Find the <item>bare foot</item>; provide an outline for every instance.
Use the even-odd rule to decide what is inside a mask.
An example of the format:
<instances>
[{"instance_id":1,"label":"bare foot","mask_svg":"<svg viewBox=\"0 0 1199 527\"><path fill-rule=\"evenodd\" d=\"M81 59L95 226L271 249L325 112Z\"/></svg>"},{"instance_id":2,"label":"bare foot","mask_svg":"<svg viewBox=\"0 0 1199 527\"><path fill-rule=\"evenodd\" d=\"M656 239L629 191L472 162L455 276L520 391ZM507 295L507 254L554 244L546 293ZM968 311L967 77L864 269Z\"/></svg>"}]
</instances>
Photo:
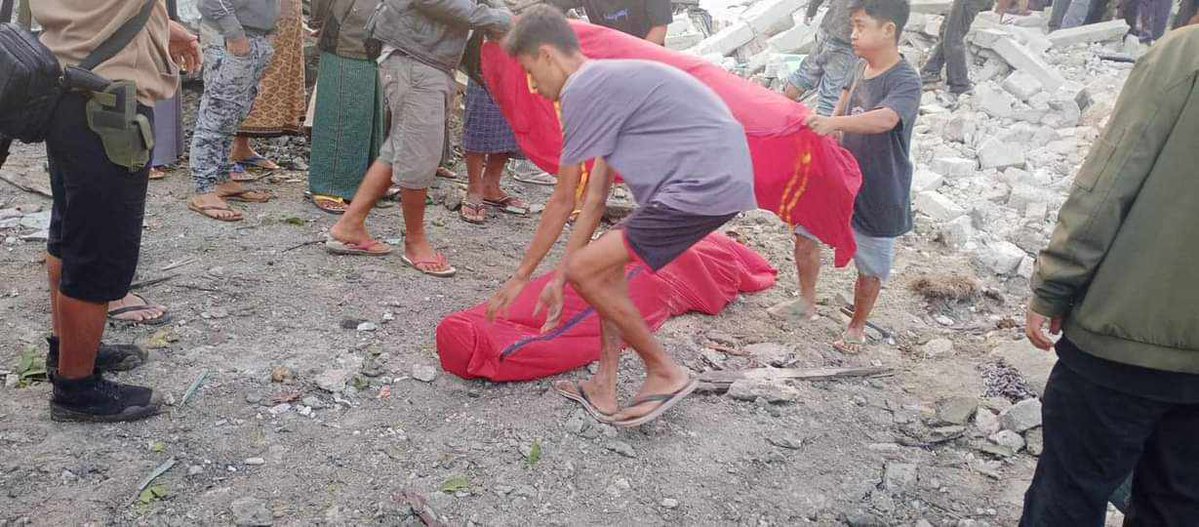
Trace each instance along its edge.
<instances>
[{"instance_id":1,"label":"bare foot","mask_svg":"<svg viewBox=\"0 0 1199 527\"><path fill-rule=\"evenodd\" d=\"M364 223L347 222L344 216L329 229L330 236L337 240L345 243L358 244L370 241L371 237L366 228Z\"/></svg>"},{"instance_id":2,"label":"bare foot","mask_svg":"<svg viewBox=\"0 0 1199 527\"><path fill-rule=\"evenodd\" d=\"M427 241L423 240L413 241L409 240L405 240L405 255L414 265L418 269L425 272L443 272L451 270L452 267L444 256L437 252Z\"/></svg>"},{"instance_id":3,"label":"bare foot","mask_svg":"<svg viewBox=\"0 0 1199 527\"><path fill-rule=\"evenodd\" d=\"M146 300L132 293L128 293L125 297L117 301L109 302L108 309L109 313L127 308L134 308L115 314L111 314L110 318L127 322L139 323L152 321L162 319L166 314L167 310L165 306L149 304Z\"/></svg>"},{"instance_id":4,"label":"bare foot","mask_svg":"<svg viewBox=\"0 0 1199 527\"><path fill-rule=\"evenodd\" d=\"M619 410L619 406L617 402L615 383L604 383L599 381L594 378L579 383L579 385L585 392L587 396L595 408L604 414L609 415L616 414Z\"/></svg>"},{"instance_id":5,"label":"bare foot","mask_svg":"<svg viewBox=\"0 0 1199 527\"><path fill-rule=\"evenodd\" d=\"M647 401L640 403L635 402L648 397L672 394L684 388L691 382L691 378L683 369L676 365L671 365L670 369L662 375L654 373L648 374L645 382L634 399L634 403L612 417L614 421L629 421L643 416L652 412L664 403L663 401Z\"/></svg>"},{"instance_id":6,"label":"bare foot","mask_svg":"<svg viewBox=\"0 0 1199 527\"><path fill-rule=\"evenodd\" d=\"M217 193L198 194L188 203L188 208L209 218L224 221L240 221L243 217L242 213L232 209L226 201L220 197Z\"/></svg>"}]
</instances>

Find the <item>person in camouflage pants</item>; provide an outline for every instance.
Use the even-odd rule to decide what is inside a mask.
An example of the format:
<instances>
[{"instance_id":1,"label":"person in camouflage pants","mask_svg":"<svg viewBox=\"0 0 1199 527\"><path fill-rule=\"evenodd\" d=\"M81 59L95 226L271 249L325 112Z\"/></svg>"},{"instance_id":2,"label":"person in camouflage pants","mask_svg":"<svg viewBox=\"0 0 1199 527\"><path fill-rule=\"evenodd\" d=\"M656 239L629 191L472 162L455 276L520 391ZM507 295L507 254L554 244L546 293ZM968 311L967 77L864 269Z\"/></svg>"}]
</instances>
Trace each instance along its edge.
<instances>
[{"instance_id":1,"label":"person in camouflage pants","mask_svg":"<svg viewBox=\"0 0 1199 527\"><path fill-rule=\"evenodd\" d=\"M239 221L244 218L241 213L230 208L226 200L259 203L272 199L268 192L248 189L229 179L230 165L229 156L235 134L250 112L258 91L258 85L273 55L273 48L266 35L248 34L243 38L249 42L236 52L228 45L208 45L205 50L204 92L201 100L191 144L190 162L197 196L189 202L189 208L207 217L222 221Z\"/></svg>"}]
</instances>

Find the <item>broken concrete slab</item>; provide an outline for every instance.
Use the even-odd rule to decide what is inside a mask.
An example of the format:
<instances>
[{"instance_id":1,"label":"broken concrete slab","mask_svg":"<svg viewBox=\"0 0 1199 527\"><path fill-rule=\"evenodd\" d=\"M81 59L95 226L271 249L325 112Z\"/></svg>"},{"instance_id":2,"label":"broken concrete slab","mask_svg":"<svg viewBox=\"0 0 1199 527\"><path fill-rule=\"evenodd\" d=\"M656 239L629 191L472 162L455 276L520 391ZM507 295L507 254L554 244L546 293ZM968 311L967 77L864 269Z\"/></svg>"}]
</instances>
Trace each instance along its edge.
<instances>
[{"instance_id":1,"label":"broken concrete slab","mask_svg":"<svg viewBox=\"0 0 1199 527\"><path fill-rule=\"evenodd\" d=\"M668 49L679 51L688 49L695 46L704 40L704 34L695 32L688 32L690 33L672 34L667 35L665 44Z\"/></svg>"},{"instance_id":2,"label":"broken concrete slab","mask_svg":"<svg viewBox=\"0 0 1199 527\"><path fill-rule=\"evenodd\" d=\"M772 37L768 40L769 46L780 53L808 53L813 47L815 43L816 32L815 25L809 26L799 24L792 28L782 32Z\"/></svg>"},{"instance_id":3,"label":"broken concrete slab","mask_svg":"<svg viewBox=\"0 0 1199 527\"><path fill-rule=\"evenodd\" d=\"M805 0L760 0L753 4L743 13L741 18L748 23L755 33L759 35L773 35L791 28L796 24L792 14L807 5Z\"/></svg>"},{"instance_id":4,"label":"broken concrete slab","mask_svg":"<svg viewBox=\"0 0 1199 527\"><path fill-rule=\"evenodd\" d=\"M996 28L973 29L968 35L969 40L977 46L987 49L991 49L1000 39L1007 38L1011 38L1011 34L1004 30Z\"/></svg>"},{"instance_id":5,"label":"broken concrete slab","mask_svg":"<svg viewBox=\"0 0 1199 527\"><path fill-rule=\"evenodd\" d=\"M1055 31L1046 36L1056 49L1078 44L1119 40L1128 33L1129 27L1123 19L1116 19L1111 21L1085 25Z\"/></svg>"},{"instance_id":6,"label":"broken concrete slab","mask_svg":"<svg viewBox=\"0 0 1199 527\"><path fill-rule=\"evenodd\" d=\"M968 215L963 215L943 225L940 230L940 239L949 247L956 249L961 249L970 241L974 234L973 221Z\"/></svg>"},{"instance_id":7,"label":"broken concrete slab","mask_svg":"<svg viewBox=\"0 0 1199 527\"><path fill-rule=\"evenodd\" d=\"M1022 101L1027 101L1033 96L1044 89L1041 82L1034 76L1030 73L1018 70L1009 75L1003 82L1002 87L1009 93Z\"/></svg>"},{"instance_id":8,"label":"broken concrete slab","mask_svg":"<svg viewBox=\"0 0 1199 527\"><path fill-rule=\"evenodd\" d=\"M913 13L942 15L948 12L952 4L952 0L912 0L910 3L910 12Z\"/></svg>"},{"instance_id":9,"label":"broken concrete slab","mask_svg":"<svg viewBox=\"0 0 1199 527\"><path fill-rule=\"evenodd\" d=\"M1043 395L1049 375L1057 361L1056 354L1040 350L1032 345L1025 339L1003 343L991 351L990 356L1001 360L1008 365L1016 369L1026 381L1030 389L1038 395Z\"/></svg>"},{"instance_id":10,"label":"broken concrete slab","mask_svg":"<svg viewBox=\"0 0 1199 527\"><path fill-rule=\"evenodd\" d=\"M985 141L979 146L978 153L980 165L983 170L992 169L1003 169L1009 167L1023 167L1026 162L1024 149L1008 144L997 138L991 137Z\"/></svg>"},{"instance_id":11,"label":"broken concrete slab","mask_svg":"<svg viewBox=\"0 0 1199 527\"><path fill-rule=\"evenodd\" d=\"M932 160L930 167L933 171L947 178L954 179L971 176L977 171L978 165L974 160L957 157L949 158L936 158Z\"/></svg>"},{"instance_id":12,"label":"broken concrete slab","mask_svg":"<svg viewBox=\"0 0 1199 527\"><path fill-rule=\"evenodd\" d=\"M938 173L927 169L918 168L913 174L912 191L917 193L927 191L933 191L938 189L944 182L945 178Z\"/></svg>"},{"instance_id":13,"label":"broken concrete slab","mask_svg":"<svg viewBox=\"0 0 1199 527\"><path fill-rule=\"evenodd\" d=\"M1013 110L1016 100L1011 94L988 85L984 84L976 87L974 101L977 108L982 111L993 117L1000 118L1008 118L1012 116Z\"/></svg>"},{"instance_id":14,"label":"broken concrete slab","mask_svg":"<svg viewBox=\"0 0 1199 527\"><path fill-rule=\"evenodd\" d=\"M1003 429L1012 431L1018 433L1024 433L1025 431L1033 429L1042 425L1042 404L1039 399L1033 398L1020 401L1001 414L1000 418Z\"/></svg>"},{"instance_id":15,"label":"broken concrete slab","mask_svg":"<svg viewBox=\"0 0 1199 527\"><path fill-rule=\"evenodd\" d=\"M1021 262L1027 255L1023 249L1008 241L1002 240L997 242L993 242L981 248L977 256L982 265L998 275L1007 276L1013 275L1017 270Z\"/></svg>"},{"instance_id":16,"label":"broken concrete slab","mask_svg":"<svg viewBox=\"0 0 1199 527\"><path fill-rule=\"evenodd\" d=\"M940 193L935 191L925 191L917 194L914 203L917 210L929 216L937 221L948 222L966 214L966 210L957 204L951 199Z\"/></svg>"},{"instance_id":17,"label":"broken concrete slab","mask_svg":"<svg viewBox=\"0 0 1199 527\"><path fill-rule=\"evenodd\" d=\"M977 129L977 116L972 112L964 112L956 112L945 124L942 128L942 136L948 141L952 141L960 143L969 143L973 138Z\"/></svg>"},{"instance_id":18,"label":"broken concrete slab","mask_svg":"<svg viewBox=\"0 0 1199 527\"><path fill-rule=\"evenodd\" d=\"M755 33L749 23L742 21L729 26L704 40L695 46L691 51L698 55L718 54L722 56L727 56L754 39Z\"/></svg>"},{"instance_id":19,"label":"broken concrete slab","mask_svg":"<svg viewBox=\"0 0 1199 527\"><path fill-rule=\"evenodd\" d=\"M998 40L990 47L1010 65L1017 70L1023 70L1035 76L1047 90L1055 90L1065 83L1065 79L1057 69L1045 62L1043 58L1028 48L1009 37Z\"/></svg>"}]
</instances>

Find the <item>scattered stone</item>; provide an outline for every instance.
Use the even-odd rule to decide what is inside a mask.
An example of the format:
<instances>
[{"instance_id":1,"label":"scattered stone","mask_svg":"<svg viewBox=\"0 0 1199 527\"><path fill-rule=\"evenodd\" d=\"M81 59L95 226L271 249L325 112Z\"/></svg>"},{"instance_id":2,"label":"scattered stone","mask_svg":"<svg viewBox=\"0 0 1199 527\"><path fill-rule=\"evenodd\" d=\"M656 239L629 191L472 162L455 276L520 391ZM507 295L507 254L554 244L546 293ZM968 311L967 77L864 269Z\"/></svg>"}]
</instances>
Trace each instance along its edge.
<instances>
[{"instance_id":1,"label":"scattered stone","mask_svg":"<svg viewBox=\"0 0 1199 527\"><path fill-rule=\"evenodd\" d=\"M1030 455L1039 457L1044 452L1044 437L1042 428L1036 428L1026 432L1024 438L1026 442L1026 450Z\"/></svg>"},{"instance_id":2,"label":"scattered stone","mask_svg":"<svg viewBox=\"0 0 1199 527\"><path fill-rule=\"evenodd\" d=\"M917 193L927 191L935 191L944 183L945 179L942 175L931 170L922 169L918 169L913 173L912 190Z\"/></svg>"},{"instance_id":3,"label":"scattered stone","mask_svg":"<svg viewBox=\"0 0 1199 527\"><path fill-rule=\"evenodd\" d=\"M369 322L363 322L356 327L357 331L362 332L371 332L379 330L377 324L367 321Z\"/></svg>"},{"instance_id":4,"label":"scattered stone","mask_svg":"<svg viewBox=\"0 0 1199 527\"><path fill-rule=\"evenodd\" d=\"M951 340L944 338L936 338L921 346L921 352L925 358L937 358L947 356L953 354L954 346Z\"/></svg>"},{"instance_id":5,"label":"scattered stone","mask_svg":"<svg viewBox=\"0 0 1199 527\"><path fill-rule=\"evenodd\" d=\"M678 500L670 498L664 498L661 503L661 507L672 510L676 509L680 506L680 502Z\"/></svg>"},{"instance_id":6,"label":"scattered stone","mask_svg":"<svg viewBox=\"0 0 1199 527\"><path fill-rule=\"evenodd\" d=\"M1010 430L1002 430L988 437L990 441L996 444L1010 449L1014 452L1018 452L1025 447L1025 440L1020 434Z\"/></svg>"},{"instance_id":7,"label":"scattered stone","mask_svg":"<svg viewBox=\"0 0 1199 527\"><path fill-rule=\"evenodd\" d=\"M1043 88L1039 80L1031 74L1025 71L1015 71L1008 76L1004 81L1002 85L1006 91L1022 101L1027 101L1034 95L1042 90Z\"/></svg>"},{"instance_id":8,"label":"scattered stone","mask_svg":"<svg viewBox=\"0 0 1199 527\"><path fill-rule=\"evenodd\" d=\"M47 231L50 225L51 210L24 215L19 223L21 227L38 231Z\"/></svg>"},{"instance_id":9,"label":"scattered stone","mask_svg":"<svg viewBox=\"0 0 1199 527\"><path fill-rule=\"evenodd\" d=\"M10 373L5 376L5 383L4 385L6 389L14 389L18 387L20 383L20 378L19 374L14 373Z\"/></svg>"},{"instance_id":10,"label":"scattered stone","mask_svg":"<svg viewBox=\"0 0 1199 527\"><path fill-rule=\"evenodd\" d=\"M278 366L274 368L273 367L271 375L272 382L281 383L287 382L293 378L293 372L288 368L284 366Z\"/></svg>"},{"instance_id":11,"label":"scattered stone","mask_svg":"<svg viewBox=\"0 0 1199 527\"><path fill-rule=\"evenodd\" d=\"M584 409L576 409L567 419L564 423L566 430L572 434L581 435L585 430L589 428L592 420Z\"/></svg>"},{"instance_id":12,"label":"scattered stone","mask_svg":"<svg viewBox=\"0 0 1199 527\"><path fill-rule=\"evenodd\" d=\"M264 458L260 457L251 457L253 458L248 458L244 460L244 464L251 466L256 466L263 465L267 462Z\"/></svg>"},{"instance_id":13,"label":"scattered stone","mask_svg":"<svg viewBox=\"0 0 1199 527\"><path fill-rule=\"evenodd\" d=\"M772 436L767 438L767 441L771 444L778 447L793 450L797 450L801 448L804 440L787 436Z\"/></svg>"},{"instance_id":14,"label":"scattered stone","mask_svg":"<svg viewBox=\"0 0 1199 527\"><path fill-rule=\"evenodd\" d=\"M273 415L280 415L287 412L291 410L292 405L288 403L281 403L274 406L268 411Z\"/></svg>"},{"instance_id":15,"label":"scattered stone","mask_svg":"<svg viewBox=\"0 0 1199 527\"><path fill-rule=\"evenodd\" d=\"M532 485L518 485L511 491L511 495L518 497L523 497L529 499L535 499L537 496L537 491Z\"/></svg>"},{"instance_id":16,"label":"scattered stone","mask_svg":"<svg viewBox=\"0 0 1199 527\"><path fill-rule=\"evenodd\" d=\"M1021 401L1002 413L1000 417L1003 429L1019 433L1041 426L1042 422L1042 404L1039 399L1034 398Z\"/></svg>"},{"instance_id":17,"label":"scattered stone","mask_svg":"<svg viewBox=\"0 0 1199 527\"><path fill-rule=\"evenodd\" d=\"M1023 167L1026 163L1026 159L1024 149L1014 145L1008 144L995 137L991 137L981 144L978 151L979 161L982 169L1002 169L1010 167Z\"/></svg>"},{"instance_id":18,"label":"scattered stone","mask_svg":"<svg viewBox=\"0 0 1199 527\"><path fill-rule=\"evenodd\" d=\"M437 371L436 367L429 365L421 365L413 365L412 370L412 377L420 381L430 383L434 381L437 375Z\"/></svg>"},{"instance_id":19,"label":"scattered stone","mask_svg":"<svg viewBox=\"0 0 1199 527\"><path fill-rule=\"evenodd\" d=\"M1129 27L1123 19L1118 18L1111 21L1085 25L1054 31L1048 34L1048 38L1055 48L1062 48L1077 44L1118 40L1128 33Z\"/></svg>"},{"instance_id":20,"label":"scattered stone","mask_svg":"<svg viewBox=\"0 0 1199 527\"><path fill-rule=\"evenodd\" d=\"M1016 455L1017 451L1008 446L1000 445L989 441L987 442L982 442L975 445L975 448L979 451L997 458L1009 458Z\"/></svg>"},{"instance_id":21,"label":"scattered stone","mask_svg":"<svg viewBox=\"0 0 1199 527\"><path fill-rule=\"evenodd\" d=\"M636 458L636 453L631 445L622 441L611 441L604 446L609 450L628 458Z\"/></svg>"},{"instance_id":22,"label":"scattered stone","mask_svg":"<svg viewBox=\"0 0 1199 527\"><path fill-rule=\"evenodd\" d=\"M303 405L315 409L321 409L326 407L325 403L317 396L306 396L301 401Z\"/></svg>"},{"instance_id":23,"label":"scattered stone","mask_svg":"<svg viewBox=\"0 0 1199 527\"><path fill-rule=\"evenodd\" d=\"M1035 260L1030 257L1026 256L1021 262L1017 270L1017 276L1030 280L1035 272Z\"/></svg>"},{"instance_id":24,"label":"scattered stone","mask_svg":"<svg viewBox=\"0 0 1199 527\"><path fill-rule=\"evenodd\" d=\"M1014 274L1022 261L1027 256L1023 249L1008 241L999 241L987 245L982 248L978 256L981 264L996 274L1005 276Z\"/></svg>"},{"instance_id":25,"label":"scattered stone","mask_svg":"<svg viewBox=\"0 0 1199 527\"><path fill-rule=\"evenodd\" d=\"M732 383L727 394L732 398L738 400L752 402L760 397L771 403L783 403L796 401L799 397L799 392L794 388L786 385L779 381L773 381L758 379L742 379Z\"/></svg>"},{"instance_id":26,"label":"scattered stone","mask_svg":"<svg viewBox=\"0 0 1199 527\"><path fill-rule=\"evenodd\" d=\"M964 425L968 423L978 407L978 402L976 398L970 397L952 397L943 400L938 403L936 411L936 424L941 425Z\"/></svg>"},{"instance_id":27,"label":"scattered stone","mask_svg":"<svg viewBox=\"0 0 1199 527\"><path fill-rule=\"evenodd\" d=\"M974 175L978 168L978 164L974 160L957 157L934 158L930 166L933 171L950 179L957 179Z\"/></svg>"},{"instance_id":28,"label":"scattered stone","mask_svg":"<svg viewBox=\"0 0 1199 527\"><path fill-rule=\"evenodd\" d=\"M966 210L959 206L952 200L939 192L933 191L927 191L917 194L914 203L917 210L940 222L948 222L966 214Z\"/></svg>"},{"instance_id":29,"label":"scattered stone","mask_svg":"<svg viewBox=\"0 0 1199 527\"><path fill-rule=\"evenodd\" d=\"M462 203L465 198L465 194L459 190L455 189L448 192L445 198L444 204L447 209L451 211L456 211L461 207Z\"/></svg>"},{"instance_id":30,"label":"scattered stone","mask_svg":"<svg viewBox=\"0 0 1199 527\"><path fill-rule=\"evenodd\" d=\"M886 465L883 483L883 487L887 490L893 492L901 492L913 488L917 482L918 478L918 472L917 465L908 463L897 463L893 462Z\"/></svg>"},{"instance_id":31,"label":"scattered stone","mask_svg":"<svg viewBox=\"0 0 1199 527\"><path fill-rule=\"evenodd\" d=\"M806 0L759 0L751 5L742 15L742 19L747 21L755 34L764 35L773 35L790 28L795 25L792 13L797 11L806 4Z\"/></svg>"},{"instance_id":32,"label":"scattered stone","mask_svg":"<svg viewBox=\"0 0 1199 527\"><path fill-rule=\"evenodd\" d=\"M999 359L1009 366L1016 369L1026 382L1029 388L1038 396L1043 394L1051 371L1056 363L1056 354L1043 351L1031 345L1027 340L1023 339L1007 342L997 347L991 352L991 356Z\"/></svg>"},{"instance_id":33,"label":"scattered stone","mask_svg":"<svg viewBox=\"0 0 1199 527\"><path fill-rule=\"evenodd\" d=\"M952 425L933 428L928 431L928 440L935 444L944 443L962 437L965 433L966 427L957 425Z\"/></svg>"},{"instance_id":34,"label":"scattered stone","mask_svg":"<svg viewBox=\"0 0 1199 527\"><path fill-rule=\"evenodd\" d=\"M188 469L188 476L198 476L204 472L204 468L199 465L191 465Z\"/></svg>"},{"instance_id":35,"label":"scattered stone","mask_svg":"<svg viewBox=\"0 0 1199 527\"><path fill-rule=\"evenodd\" d=\"M934 319L935 321L944 326L950 327L954 325L955 321L947 316L943 315L937 315Z\"/></svg>"},{"instance_id":36,"label":"scattered stone","mask_svg":"<svg viewBox=\"0 0 1199 527\"><path fill-rule=\"evenodd\" d=\"M962 215L942 225L940 229L940 238L949 248L962 249L969 242L974 235L975 231L973 225L973 221L968 215Z\"/></svg>"},{"instance_id":37,"label":"scattered stone","mask_svg":"<svg viewBox=\"0 0 1199 527\"><path fill-rule=\"evenodd\" d=\"M787 347L777 343L760 343L747 346L744 350L748 355L761 363L777 367L783 366L790 360L792 353Z\"/></svg>"},{"instance_id":38,"label":"scattered stone","mask_svg":"<svg viewBox=\"0 0 1199 527\"><path fill-rule=\"evenodd\" d=\"M348 371L340 369L329 369L317 376L315 380L317 386L321 389L331 393L340 393L345 390L351 374Z\"/></svg>"},{"instance_id":39,"label":"scattered stone","mask_svg":"<svg viewBox=\"0 0 1199 527\"><path fill-rule=\"evenodd\" d=\"M236 500L232 503L231 508L234 524L238 526L248 526L252 527L269 526L273 525L273 516L271 512L267 507L265 502L251 497L244 497Z\"/></svg>"},{"instance_id":40,"label":"scattered stone","mask_svg":"<svg viewBox=\"0 0 1199 527\"><path fill-rule=\"evenodd\" d=\"M1059 71L1045 62L1039 55L1011 38L999 38L991 47L1000 57L1015 69L1026 71L1032 75L1048 90L1055 90L1065 83L1065 79Z\"/></svg>"},{"instance_id":41,"label":"scattered stone","mask_svg":"<svg viewBox=\"0 0 1199 527\"><path fill-rule=\"evenodd\" d=\"M975 427L981 435L989 437L997 433L1002 428L998 414L991 410L986 408L979 408L975 414L973 423Z\"/></svg>"},{"instance_id":42,"label":"scattered stone","mask_svg":"<svg viewBox=\"0 0 1199 527\"><path fill-rule=\"evenodd\" d=\"M979 85L975 91L975 99L977 107L984 112L996 118L1008 118L1012 116L1013 112L1013 107L1016 101L1011 94L994 88L988 85Z\"/></svg>"},{"instance_id":43,"label":"scattered stone","mask_svg":"<svg viewBox=\"0 0 1199 527\"><path fill-rule=\"evenodd\" d=\"M977 116L971 112L963 112L956 113L948 120L944 126L942 134L947 141L952 141L960 143L969 143L974 136L977 130Z\"/></svg>"}]
</instances>

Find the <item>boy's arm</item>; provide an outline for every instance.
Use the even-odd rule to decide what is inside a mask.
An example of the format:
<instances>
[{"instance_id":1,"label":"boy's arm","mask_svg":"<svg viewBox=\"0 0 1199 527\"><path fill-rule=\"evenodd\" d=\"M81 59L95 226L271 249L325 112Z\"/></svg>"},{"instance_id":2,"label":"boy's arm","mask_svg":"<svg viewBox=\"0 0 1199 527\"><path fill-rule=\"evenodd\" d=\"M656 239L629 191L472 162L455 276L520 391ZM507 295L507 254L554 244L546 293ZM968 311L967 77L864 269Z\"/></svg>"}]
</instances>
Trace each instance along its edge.
<instances>
[{"instance_id":1,"label":"boy's arm","mask_svg":"<svg viewBox=\"0 0 1199 527\"><path fill-rule=\"evenodd\" d=\"M902 77L891 85L887 94L877 104L874 109L855 115L840 115L847 109L849 92L844 92L835 117L827 117L812 116L808 118L808 126L820 135L828 135L838 132L865 135L887 133L901 126L912 127L917 115L921 96L921 84L919 78L914 75L909 77Z\"/></svg>"},{"instance_id":2,"label":"boy's arm","mask_svg":"<svg viewBox=\"0 0 1199 527\"><path fill-rule=\"evenodd\" d=\"M501 289L490 300L487 316L489 320L512 303L527 284L539 265L559 238L574 208L576 191L581 177L581 168L577 165L561 164L555 188L542 213L540 221L524 257L513 275Z\"/></svg>"}]
</instances>

